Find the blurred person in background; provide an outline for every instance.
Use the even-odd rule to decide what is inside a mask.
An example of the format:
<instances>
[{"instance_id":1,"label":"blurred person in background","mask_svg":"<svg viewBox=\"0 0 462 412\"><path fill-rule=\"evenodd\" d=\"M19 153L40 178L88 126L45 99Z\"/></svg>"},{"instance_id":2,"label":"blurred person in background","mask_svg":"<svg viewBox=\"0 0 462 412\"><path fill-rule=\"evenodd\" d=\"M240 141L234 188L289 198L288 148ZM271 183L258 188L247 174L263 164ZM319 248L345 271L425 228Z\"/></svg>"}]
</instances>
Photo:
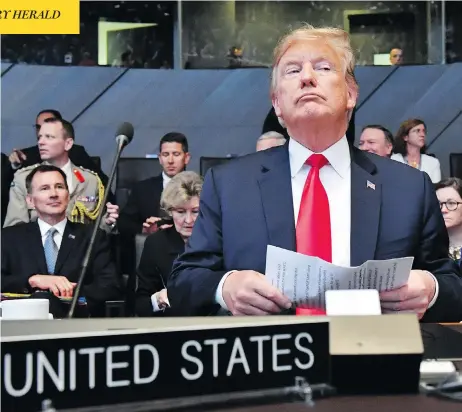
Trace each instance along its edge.
<instances>
[{"instance_id":1,"label":"blurred person in background","mask_svg":"<svg viewBox=\"0 0 462 412\"><path fill-rule=\"evenodd\" d=\"M285 144L287 140L286 139L283 135L277 132L272 131L268 131L270 132L265 133L258 138L257 140L256 147L256 151L259 151L268 149L272 147L280 146Z\"/></svg>"},{"instance_id":2,"label":"blurred person in background","mask_svg":"<svg viewBox=\"0 0 462 412\"><path fill-rule=\"evenodd\" d=\"M391 159L403 163L405 163L428 174L433 183L438 183L441 179L441 169L439 160L426 154L426 125L424 121L420 119L413 118L405 121L401 124L395 138L393 152Z\"/></svg>"},{"instance_id":3,"label":"blurred person in background","mask_svg":"<svg viewBox=\"0 0 462 412\"><path fill-rule=\"evenodd\" d=\"M379 125L368 125L363 128L360 138L359 145L358 144L359 149L365 151L376 154L383 157L390 157L392 152L393 146L393 136L391 132L383 126Z\"/></svg>"},{"instance_id":4,"label":"blurred person in background","mask_svg":"<svg viewBox=\"0 0 462 412\"><path fill-rule=\"evenodd\" d=\"M440 205L441 210L449 236L449 255L461 266L462 238L462 180L458 178L448 178L441 181L435 185L436 192Z\"/></svg>"},{"instance_id":5,"label":"blurred person in background","mask_svg":"<svg viewBox=\"0 0 462 412\"><path fill-rule=\"evenodd\" d=\"M199 212L199 201L202 188L202 178L194 172L182 172L173 177L164 190L161 199L161 207L171 216L174 226L150 235L145 242L138 270L138 284L135 303L137 316L150 316L169 307L166 285L169 277L174 259L184 252L185 244L191 235L193 227Z\"/></svg>"},{"instance_id":6,"label":"blurred person in background","mask_svg":"<svg viewBox=\"0 0 462 412\"><path fill-rule=\"evenodd\" d=\"M393 48L390 52L390 61L391 65L401 65L403 62L403 50L399 48Z\"/></svg>"}]
</instances>

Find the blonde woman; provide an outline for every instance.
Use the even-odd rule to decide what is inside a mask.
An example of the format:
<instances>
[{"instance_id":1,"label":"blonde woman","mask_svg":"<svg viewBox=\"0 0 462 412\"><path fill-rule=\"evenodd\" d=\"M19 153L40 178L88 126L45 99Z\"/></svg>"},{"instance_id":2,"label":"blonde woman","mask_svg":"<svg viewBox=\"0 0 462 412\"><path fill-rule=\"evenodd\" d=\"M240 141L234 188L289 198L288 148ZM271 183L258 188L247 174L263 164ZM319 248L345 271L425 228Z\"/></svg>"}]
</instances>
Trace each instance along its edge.
<instances>
[{"instance_id":1,"label":"blonde woman","mask_svg":"<svg viewBox=\"0 0 462 412\"><path fill-rule=\"evenodd\" d=\"M138 316L153 316L155 312L162 313L169 305L166 286L173 262L184 250L185 244L191 235L193 227L199 212L199 201L202 188L202 178L194 172L186 171L174 176L163 191L161 198L161 207L171 216L173 226L150 235L146 240L138 270L138 288L136 294L136 312Z\"/></svg>"}]
</instances>

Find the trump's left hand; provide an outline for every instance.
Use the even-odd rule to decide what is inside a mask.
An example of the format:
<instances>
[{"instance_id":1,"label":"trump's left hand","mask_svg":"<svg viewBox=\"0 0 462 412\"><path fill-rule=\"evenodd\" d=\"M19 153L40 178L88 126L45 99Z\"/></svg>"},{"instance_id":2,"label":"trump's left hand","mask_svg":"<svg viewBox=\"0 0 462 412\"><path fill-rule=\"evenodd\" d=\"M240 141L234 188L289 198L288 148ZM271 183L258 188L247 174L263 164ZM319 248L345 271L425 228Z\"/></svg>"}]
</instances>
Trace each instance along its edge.
<instances>
[{"instance_id":1,"label":"trump's left hand","mask_svg":"<svg viewBox=\"0 0 462 412\"><path fill-rule=\"evenodd\" d=\"M110 226L116 223L117 220L119 216L119 206L117 205L111 204L109 201L106 206L107 210L106 211L106 215L105 220L106 224Z\"/></svg>"},{"instance_id":2,"label":"trump's left hand","mask_svg":"<svg viewBox=\"0 0 462 412\"><path fill-rule=\"evenodd\" d=\"M407 284L398 289L381 292L380 295L381 305L383 313L400 312L412 312L417 314L420 320L422 318L435 294L436 290L435 278L428 272L420 270L411 270Z\"/></svg>"}]
</instances>

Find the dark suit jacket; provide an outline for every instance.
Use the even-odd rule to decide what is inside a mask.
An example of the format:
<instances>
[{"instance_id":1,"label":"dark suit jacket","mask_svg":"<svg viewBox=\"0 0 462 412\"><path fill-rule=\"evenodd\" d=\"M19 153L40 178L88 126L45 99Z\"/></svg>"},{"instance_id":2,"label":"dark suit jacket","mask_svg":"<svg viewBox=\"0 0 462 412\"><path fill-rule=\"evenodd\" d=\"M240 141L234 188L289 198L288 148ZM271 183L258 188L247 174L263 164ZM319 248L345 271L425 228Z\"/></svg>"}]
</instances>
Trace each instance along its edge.
<instances>
[{"instance_id":1,"label":"dark suit jacket","mask_svg":"<svg viewBox=\"0 0 462 412\"><path fill-rule=\"evenodd\" d=\"M215 293L222 276L229 270L252 270L265 273L266 251L268 244L295 251L296 247L288 144L282 146L242 157L208 172L203 187L200 205L200 213L184 254L175 262L168 286L169 299L172 306L181 309L183 315L197 315L209 313L215 309ZM366 153L351 147L351 266L357 266L370 259L386 259L414 256L414 269L427 270L435 275L439 284L439 296L433 307L427 311L424 320L433 322L446 321L460 321L462 317L462 283L457 266L448 256L448 236L432 184L427 174L389 159ZM367 185L368 181L376 185L374 190Z\"/></svg>"},{"instance_id":2,"label":"dark suit jacket","mask_svg":"<svg viewBox=\"0 0 462 412\"><path fill-rule=\"evenodd\" d=\"M122 235L134 235L141 232L143 223L150 217L159 217L160 211L160 200L163 189L163 178L161 173L161 175L140 181L134 184L131 191L126 205L121 211L120 217L118 221L118 229Z\"/></svg>"},{"instance_id":3,"label":"dark suit jacket","mask_svg":"<svg viewBox=\"0 0 462 412\"><path fill-rule=\"evenodd\" d=\"M33 289L29 286L28 279L35 274L47 274L47 266L39 227L37 221L4 228L1 233L1 281L1 291L15 293L32 293ZM81 291L81 295L87 298L90 314L101 313L101 308L105 301L120 299L121 295L119 279L113 261L107 236L103 231L99 231L95 243L95 247ZM92 225L85 225L68 221L65 230L56 263L55 274L67 277L70 282L77 282L82 261L91 236Z\"/></svg>"},{"instance_id":4,"label":"dark suit jacket","mask_svg":"<svg viewBox=\"0 0 462 412\"><path fill-rule=\"evenodd\" d=\"M11 182L12 182L14 173L12 169L7 155L1 152L1 214L1 227L3 227L4 222L6 215L9 199L9 193Z\"/></svg>"},{"instance_id":5,"label":"dark suit jacket","mask_svg":"<svg viewBox=\"0 0 462 412\"><path fill-rule=\"evenodd\" d=\"M185 244L183 240L174 227L157 232L147 237L145 243L138 270L138 287L136 293L135 307L138 316L150 316L168 314L169 310L154 313L152 309L151 296L156 292L162 290L167 283L175 259L184 252Z\"/></svg>"},{"instance_id":6,"label":"dark suit jacket","mask_svg":"<svg viewBox=\"0 0 462 412\"><path fill-rule=\"evenodd\" d=\"M108 178L101 169L101 167L95 164L95 163L86 151L84 147L76 144L74 144L69 152L69 157L72 163L83 168L88 169L97 173L101 180L104 185L107 186ZM35 145L24 149L21 149L27 158L22 165L22 167L30 166L42 162L39 151L38 147L39 146Z\"/></svg>"}]
</instances>

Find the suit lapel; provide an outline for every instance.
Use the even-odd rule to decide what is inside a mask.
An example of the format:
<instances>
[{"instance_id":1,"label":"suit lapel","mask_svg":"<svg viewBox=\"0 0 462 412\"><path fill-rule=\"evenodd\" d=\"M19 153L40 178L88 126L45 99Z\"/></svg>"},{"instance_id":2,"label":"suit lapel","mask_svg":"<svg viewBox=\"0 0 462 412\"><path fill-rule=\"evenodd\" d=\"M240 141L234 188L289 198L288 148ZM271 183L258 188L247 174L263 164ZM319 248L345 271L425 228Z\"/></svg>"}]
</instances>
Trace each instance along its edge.
<instances>
[{"instance_id":1,"label":"suit lapel","mask_svg":"<svg viewBox=\"0 0 462 412\"><path fill-rule=\"evenodd\" d=\"M268 235L268 244L294 251L295 251L295 226L294 219L289 157L288 152L288 144L264 152L264 158L262 164L261 175L258 181L264 214L266 222Z\"/></svg>"},{"instance_id":2,"label":"suit lapel","mask_svg":"<svg viewBox=\"0 0 462 412\"><path fill-rule=\"evenodd\" d=\"M366 261L374 258L377 242L381 209L381 185L376 175L376 167L362 152L355 148L351 148L351 155L352 159L351 166L351 235L350 242L351 246L350 259L351 266L356 266L360 265Z\"/></svg>"},{"instance_id":3,"label":"suit lapel","mask_svg":"<svg viewBox=\"0 0 462 412\"><path fill-rule=\"evenodd\" d=\"M68 221L66 225L61 244L59 250L55 267L55 273L59 274L63 267L64 263L65 263L70 252L78 243L76 225L69 221Z\"/></svg>"},{"instance_id":4,"label":"suit lapel","mask_svg":"<svg viewBox=\"0 0 462 412\"><path fill-rule=\"evenodd\" d=\"M48 272L45 256L43 244L39 227L37 221L32 223L28 223L29 226L28 230L30 235L27 237L28 247L26 248L27 254L35 258L37 265L37 274L47 274Z\"/></svg>"}]
</instances>

